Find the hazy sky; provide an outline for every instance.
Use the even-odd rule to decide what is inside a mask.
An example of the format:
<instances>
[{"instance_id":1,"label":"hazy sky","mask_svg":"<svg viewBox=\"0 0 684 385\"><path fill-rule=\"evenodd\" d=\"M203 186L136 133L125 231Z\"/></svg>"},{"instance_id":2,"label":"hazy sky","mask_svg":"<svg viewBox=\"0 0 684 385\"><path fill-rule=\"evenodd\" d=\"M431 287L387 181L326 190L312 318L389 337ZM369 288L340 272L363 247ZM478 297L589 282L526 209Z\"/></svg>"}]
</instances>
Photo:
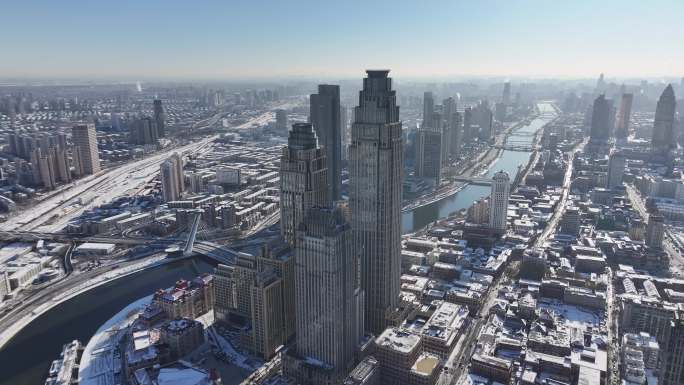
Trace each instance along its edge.
<instances>
[{"instance_id":1,"label":"hazy sky","mask_svg":"<svg viewBox=\"0 0 684 385\"><path fill-rule=\"evenodd\" d=\"M266 78L285 76L323 77L360 77L364 68L390 68L395 77L443 77L461 75L543 76L595 77L600 71L612 76L684 76L684 1L602 0L598 1L456 0L333 1L317 0L82 0L4 0L0 9L0 77L115 77Z\"/></svg>"}]
</instances>

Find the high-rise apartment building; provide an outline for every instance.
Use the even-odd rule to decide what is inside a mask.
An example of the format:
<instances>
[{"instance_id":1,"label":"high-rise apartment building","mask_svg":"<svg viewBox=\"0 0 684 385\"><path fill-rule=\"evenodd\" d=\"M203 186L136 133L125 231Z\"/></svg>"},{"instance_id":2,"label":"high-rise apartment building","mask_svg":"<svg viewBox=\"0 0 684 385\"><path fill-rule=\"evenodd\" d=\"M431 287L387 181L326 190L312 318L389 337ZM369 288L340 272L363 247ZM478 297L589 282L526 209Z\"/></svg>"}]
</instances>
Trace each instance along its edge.
<instances>
[{"instance_id":1,"label":"high-rise apartment building","mask_svg":"<svg viewBox=\"0 0 684 385\"><path fill-rule=\"evenodd\" d=\"M319 85L317 94L310 94L310 121L316 133L320 145L322 145L326 155L327 173L328 196L330 200L335 201L341 199L341 142L342 136L340 112L340 91L338 85Z\"/></svg>"},{"instance_id":2,"label":"high-rise apartment building","mask_svg":"<svg viewBox=\"0 0 684 385\"><path fill-rule=\"evenodd\" d=\"M621 97L620 104L617 116L615 130L615 135L617 139L621 140L625 140L629 135L629 128L631 116L631 112L633 99L633 94L629 93L623 93Z\"/></svg>"},{"instance_id":3,"label":"high-rise apartment building","mask_svg":"<svg viewBox=\"0 0 684 385\"><path fill-rule=\"evenodd\" d=\"M153 103L153 107L155 127L156 137L162 138L166 136L165 113L162 105L162 101L159 99L155 99Z\"/></svg>"},{"instance_id":4,"label":"high-rise apartment building","mask_svg":"<svg viewBox=\"0 0 684 385\"><path fill-rule=\"evenodd\" d=\"M474 131L472 126L473 124L473 113L472 108L469 106L464 109L463 120L463 143L470 143L475 139L476 133L472 132Z\"/></svg>"},{"instance_id":5,"label":"high-rise apartment building","mask_svg":"<svg viewBox=\"0 0 684 385\"><path fill-rule=\"evenodd\" d=\"M72 138L74 146L74 151L77 152L78 168L83 175L87 175L94 174L100 171L100 161L98 153L98 148L95 128L94 124L83 124L81 125L77 125L72 128Z\"/></svg>"},{"instance_id":6,"label":"high-rise apartment building","mask_svg":"<svg viewBox=\"0 0 684 385\"><path fill-rule=\"evenodd\" d=\"M142 145L149 144L154 144L160 136L159 137L158 122L157 120L150 117L143 117L132 122L129 126L129 142L132 144Z\"/></svg>"},{"instance_id":7,"label":"high-rise apartment building","mask_svg":"<svg viewBox=\"0 0 684 385\"><path fill-rule=\"evenodd\" d=\"M507 213L510 189L510 179L509 174L502 170L493 175L492 182L490 200L490 217L489 224L491 229L500 233L505 232L507 224Z\"/></svg>"},{"instance_id":8,"label":"high-rise apartment building","mask_svg":"<svg viewBox=\"0 0 684 385\"><path fill-rule=\"evenodd\" d=\"M183 160L178 153L175 153L160 165L160 170L162 190L162 195L165 202L174 201L180 199L184 190Z\"/></svg>"},{"instance_id":9,"label":"high-rise apartment building","mask_svg":"<svg viewBox=\"0 0 684 385\"><path fill-rule=\"evenodd\" d=\"M388 70L368 70L359 95L359 104L355 109L355 120L352 126L352 142L350 148L350 204L352 216L352 227L355 233L355 243L360 252L362 277L361 286L366 293L365 320L366 328L376 334L385 329L387 316L396 308L400 285L401 218L403 175L403 147L402 124L399 118L399 108L396 103L396 93L392 88Z\"/></svg>"},{"instance_id":10,"label":"high-rise apartment building","mask_svg":"<svg viewBox=\"0 0 684 385\"><path fill-rule=\"evenodd\" d=\"M619 151L613 151L610 155L608 165L607 185L606 186L609 190L622 185L624 172L626 163L626 157Z\"/></svg>"},{"instance_id":11,"label":"high-rise apartment building","mask_svg":"<svg viewBox=\"0 0 684 385\"><path fill-rule=\"evenodd\" d=\"M294 374L300 384L338 384L353 364L356 350L363 336L363 293L359 286L357 249L354 244L352 229L344 214L344 210L340 206L331 208L312 208L297 230L297 236L295 277L296 307L297 314L296 349L297 356L318 364L300 367Z\"/></svg>"},{"instance_id":12,"label":"high-rise apartment building","mask_svg":"<svg viewBox=\"0 0 684 385\"><path fill-rule=\"evenodd\" d=\"M287 242L294 246L296 239L296 229L303 220L310 208L314 206L325 206L329 201L328 197L326 157L324 151L319 147L316 135L311 124L307 123L297 123L292 126L288 139L288 144L283 150L280 166L280 195L281 233Z\"/></svg>"},{"instance_id":13,"label":"high-rise apartment building","mask_svg":"<svg viewBox=\"0 0 684 385\"><path fill-rule=\"evenodd\" d=\"M653 130L651 144L653 151L657 153L666 153L676 147L674 132L674 125L676 105L676 101L673 88L670 83L665 89L658 100L656 110Z\"/></svg>"}]
</instances>

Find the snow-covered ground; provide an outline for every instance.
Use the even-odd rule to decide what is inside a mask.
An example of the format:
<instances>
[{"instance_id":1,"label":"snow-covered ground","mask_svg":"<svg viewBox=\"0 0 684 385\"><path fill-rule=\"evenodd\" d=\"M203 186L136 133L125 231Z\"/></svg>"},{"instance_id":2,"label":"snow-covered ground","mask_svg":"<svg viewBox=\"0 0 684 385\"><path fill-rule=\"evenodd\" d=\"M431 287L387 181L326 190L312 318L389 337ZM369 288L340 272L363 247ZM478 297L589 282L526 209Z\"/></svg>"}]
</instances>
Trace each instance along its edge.
<instances>
[{"instance_id":1,"label":"snow-covered ground","mask_svg":"<svg viewBox=\"0 0 684 385\"><path fill-rule=\"evenodd\" d=\"M118 278L126 276L154 266L175 261L176 259L167 259L165 254L144 260L138 263L114 270L109 271L103 274L86 281L70 289L57 294L49 301L38 306L19 320L4 330L0 331L0 348L32 321L41 315L58 305L82 293Z\"/></svg>"},{"instance_id":2,"label":"snow-covered ground","mask_svg":"<svg viewBox=\"0 0 684 385\"><path fill-rule=\"evenodd\" d=\"M130 304L120 311L101 326L87 344L84 350L79 366L79 373L80 385L112 385L116 384L115 379L116 372L121 368L121 361L115 357L118 351L118 340L127 327L136 319L138 315L151 300L152 295L140 299Z\"/></svg>"},{"instance_id":3,"label":"snow-covered ground","mask_svg":"<svg viewBox=\"0 0 684 385\"><path fill-rule=\"evenodd\" d=\"M4 223L0 225L0 230L31 230L51 232L59 231L72 219L78 216L85 211L106 203L117 197L136 191L158 174L160 164L173 152L185 153L190 152L195 152L207 147L215 137L213 136L184 146L159 152L149 157L128 163L116 168L106 170L96 175L83 178L61 192L36 204L29 210L25 210L15 216L11 217ZM55 214L59 216L53 223L45 224Z\"/></svg>"}]
</instances>

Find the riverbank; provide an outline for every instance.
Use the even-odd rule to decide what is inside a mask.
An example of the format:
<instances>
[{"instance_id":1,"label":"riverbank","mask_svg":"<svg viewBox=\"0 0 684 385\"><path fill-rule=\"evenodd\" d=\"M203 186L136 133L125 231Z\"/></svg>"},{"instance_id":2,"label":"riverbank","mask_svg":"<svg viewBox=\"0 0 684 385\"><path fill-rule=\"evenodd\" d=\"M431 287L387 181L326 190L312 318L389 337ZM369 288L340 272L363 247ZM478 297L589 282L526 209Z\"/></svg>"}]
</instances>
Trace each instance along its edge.
<instances>
[{"instance_id":1,"label":"riverbank","mask_svg":"<svg viewBox=\"0 0 684 385\"><path fill-rule=\"evenodd\" d=\"M494 163L498 160L504 151L500 144L504 142L515 130L526 126L527 120L524 120L512 125L503 132L498 135L495 141L496 145L489 147L486 152L480 154L473 164L455 177L468 178L473 177L481 174L489 170ZM416 201L406 205L402 208L402 212L405 212L431 204L455 194L462 190L469 183L459 182L453 182L450 186L442 188L429 194L416 198ZM539 113L528 118L529 119L535 119L539 117Z\"/></svg>"},{"instance_id":2,"label":"riverbank","mask_svg":"<svg viewBox=\"0 0 684 385\"><path fill-rule=\"evenodd\" d=\"M32 321L60 304L88 291L121 278L140 272L146 269L155 267L181 260L190 257L183 257L171 259L164 256L155 255L144 261L135 264L109 271L99 276L90 279L64 292L56 294L51 301L39 305L33 310L5 329L0 332L0 351L17 334L25 327L29 325Z\"/></svg>"}]
</instances>

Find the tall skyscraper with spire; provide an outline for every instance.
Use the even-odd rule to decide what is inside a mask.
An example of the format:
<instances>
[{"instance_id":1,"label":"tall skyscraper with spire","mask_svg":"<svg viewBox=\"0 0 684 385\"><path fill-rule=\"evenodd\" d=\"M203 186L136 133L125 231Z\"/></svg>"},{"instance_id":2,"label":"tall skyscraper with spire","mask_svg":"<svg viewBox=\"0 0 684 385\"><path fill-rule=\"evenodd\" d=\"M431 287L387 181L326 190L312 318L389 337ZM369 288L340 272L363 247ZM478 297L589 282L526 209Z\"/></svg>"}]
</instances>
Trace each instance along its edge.
<instances>
[{"instance_id":1,"label":"tall skyscraper with spire","mask_svg":"<svg viewBox=\"0 0 684 385\"><path fill-rule=\"evenodd\" d=\"M368 70L359 95L359 104L355 109L355 120L352 126L352 142L350 148L350 204L352 216L352 225L355 235L355 245L360 248L361 286L366 294L365 319L366 329L377 334L386 327L388 314L396 308L400 285L401 220L403 169L403 149L402 124L399 118L399 108L396 103L396 93L391 86L391 80L388 76L389 70Z\"/></svg>"},{"instance_id":2,"label":"tall skyscraper with spire","mask_svg":"<svg viewBox=\"0 0 684 385\"><path fill-rule=\"evenodd\" d=\"M288 144L282 151L280 166L280 190L281 234L290 245L294 245L296 240L296 229L303 220L310 209L315 206L324 206L328 204L327 173L325 152L319 147L316 135L310 123L295 123L289 133Z\"/></svg>"},{"instance_id":3,"label":"tall skyscraper with spire","mask_svg":"<svg viewBox=\"0 0 684 385\"><path fill-rule=\"evenodd\" d=\"M673 87L670 83L662 93L657 103L651 143L652 150L656 153L665 153L675 147L674 126L676 103Z\"/></svg>"},{"instance_id":4,"label":"tall skyscraper with spire","mask_svg":"<svg viewBox=\"0 0 684 385\"><path fill-rule=\"evenodd\" d=\"M333 201L341 199L341 165L342 133L340 115L340 90L338 85L319 85L317 94L310 94L310 120L319 140L319 144L323 146L325 151L328 171L327 175L328 193L328 197Z\"/></svg>"}]
</instances>

